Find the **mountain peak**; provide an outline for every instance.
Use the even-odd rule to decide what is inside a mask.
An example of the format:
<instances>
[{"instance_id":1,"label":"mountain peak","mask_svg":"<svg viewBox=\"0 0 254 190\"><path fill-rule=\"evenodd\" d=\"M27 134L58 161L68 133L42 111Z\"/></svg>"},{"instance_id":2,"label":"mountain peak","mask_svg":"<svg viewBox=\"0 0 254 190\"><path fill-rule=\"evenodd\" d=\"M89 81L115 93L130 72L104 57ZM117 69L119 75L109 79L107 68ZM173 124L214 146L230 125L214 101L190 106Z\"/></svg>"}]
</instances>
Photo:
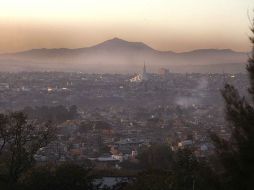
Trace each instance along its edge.
<instances>
[{"instance_id":1,"label":"mountain peak","mask_svg":"<svg viewBox=\"0 0 254 190\"><path fill-rule=\"evenodd\" d=\"M110 39L103 42L100 44L113 44L117 45L121 44L125 44L132 43L125 40L115 37L115 38Z\"/></svg>"},{"instance_id":2,"label":"mountain peak","mask_svg":"<svg viewBox=\"0 0 254 190\"><path fill-rule=\"evenodd\" d=\"M113 38L109 40L107 40L93 47L113 48L118 48L116 49L123 48L130 48L143 49L147 49L151 50L153 49L142 42L132 42L121 39L117 37Z\"/></svg>"},{"instance_id":3,"label":"mountain peak","mask_svg":"<svg viewBox=\"0 0 254 190\"><path fill-rule=\"evenodd\" d=\"M122 41L126 42L128 41L121 39L117 37L115 37L106 41L121 41L124 42Z\"/></svg>"},{"instance_id":4,"label":"mountain peak","mask_svg":"<svg viewBox=\"0 0 254 190\"><path fill-rule=\"evenodd\" d=\"M114 38L107 40L101 43L106 43L104 42L109 43L133 43L135 42L130 42L126 40L120 39L122 38L114 37Z\"/></svg>"}]
</instances>

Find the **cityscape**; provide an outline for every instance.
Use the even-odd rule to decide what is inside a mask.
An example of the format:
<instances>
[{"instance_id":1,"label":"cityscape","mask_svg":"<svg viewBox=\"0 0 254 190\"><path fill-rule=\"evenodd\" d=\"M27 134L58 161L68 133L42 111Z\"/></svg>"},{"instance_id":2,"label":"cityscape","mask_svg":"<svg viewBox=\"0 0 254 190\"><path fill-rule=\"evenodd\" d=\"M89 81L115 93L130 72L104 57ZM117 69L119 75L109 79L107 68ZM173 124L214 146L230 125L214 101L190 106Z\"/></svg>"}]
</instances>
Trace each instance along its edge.
<instances>
[{"instance_id":1,"label":"cityscape","mask_svg":"<svg viewBox=\"0 0 254 190\"><path fill-rule=\"evenodd\" d=\"M30 119L42 121L50 120L56 122L57 132L57 139L41 150L36 155L36 161L41 162L53 161L58 162L70 160L80 161L88 159L95 163L97 167L121 168L121 163L125 161L136 163L135 157L142 148L151 146L153 144L163 144L170 145L173 150L190 146L195 149L195 154L199 157L205 157L212 154L214 148L209 138L209 132L214 132L224 137L229 137L230 133L225 126L223 111L223 100L219 92L227 82L237 87L242 94L247 94L245 87L248 83L248 77L244 74L184 74L170 73L168 69L161 69L156 73L147 73L145 64L138 75L68 73L54 72L32 73L1 73L0 86L1 94L0 103L2 111L24 111Z\"/></svg>"},{"instance_id":2,"label":"cityscape","mask_svg":"<svg viewBox=\"0 0 254 190\"><path fill-rule=\"evenodd\" d=\"M137 1L117 0L54 0L1 0L0 6L0 190L237 190L254 190L254 21L253 0L141 0Z\"/></svg>"}]
</instances>

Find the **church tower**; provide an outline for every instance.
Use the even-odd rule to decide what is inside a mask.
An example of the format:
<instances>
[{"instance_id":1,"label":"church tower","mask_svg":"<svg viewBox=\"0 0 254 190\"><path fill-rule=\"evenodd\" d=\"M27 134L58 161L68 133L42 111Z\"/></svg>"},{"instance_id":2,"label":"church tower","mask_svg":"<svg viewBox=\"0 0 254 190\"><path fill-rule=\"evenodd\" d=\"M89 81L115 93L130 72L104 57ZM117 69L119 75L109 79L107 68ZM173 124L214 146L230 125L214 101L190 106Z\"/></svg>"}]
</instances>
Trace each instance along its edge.
<instances>
[{"instance_id":1,"label":"church tower","mask_svg":"<svg viewBox=\"0 0 254 190\"><path fill-rule=\"evenodd\" d=\"M148 80L148 75L146 69L146 64L144 63L143 71L142 76L142 80L144 81Z\"/></svg>"}]
</instances>

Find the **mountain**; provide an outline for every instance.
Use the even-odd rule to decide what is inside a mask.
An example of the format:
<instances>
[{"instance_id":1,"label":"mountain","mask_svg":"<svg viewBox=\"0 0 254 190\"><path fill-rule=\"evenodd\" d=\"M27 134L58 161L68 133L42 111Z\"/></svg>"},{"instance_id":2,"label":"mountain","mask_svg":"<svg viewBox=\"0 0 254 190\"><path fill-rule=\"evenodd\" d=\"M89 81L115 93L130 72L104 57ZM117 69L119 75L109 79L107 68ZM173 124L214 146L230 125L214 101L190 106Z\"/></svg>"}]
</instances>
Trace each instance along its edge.
<instances>
[{"instance_id":1,"label":"mountain","mask_svg":"<svg viewBox=\"0 0 254 190\"><path fill-rule=\"evenodd\" d=\"M27 51L0 55L0 71L43 71L47 70L54 71L77 71L101 73L131 73L140 71L145 60L147 64L148 70L155 72L162 67L167 68L174 72L211 72L208 70L212 68L213 72L239 72L244 71L245 64L247 59L247 53L238 52L228 49L200 49L187 52L177 53L170 51L158 51L141 42L130 42L117 38L115 38L101 43L94 46L76 49L69 49L65 48L55 49L34 49Z\"/></svg>"}]
</instances>

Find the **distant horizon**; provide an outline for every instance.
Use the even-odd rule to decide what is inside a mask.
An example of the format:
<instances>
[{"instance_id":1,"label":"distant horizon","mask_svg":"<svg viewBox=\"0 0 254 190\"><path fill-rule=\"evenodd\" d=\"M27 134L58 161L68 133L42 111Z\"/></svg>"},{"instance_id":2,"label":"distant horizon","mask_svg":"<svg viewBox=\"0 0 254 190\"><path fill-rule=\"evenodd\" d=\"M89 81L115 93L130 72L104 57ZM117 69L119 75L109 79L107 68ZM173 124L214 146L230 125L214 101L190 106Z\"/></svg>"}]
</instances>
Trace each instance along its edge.
<instances>
[{"instance_id":1,"label":"distant horizon","mask_svg":"<svg viewBox=\"0 0 254 190\"><path fill-rule=\"evenodd\" d=\"M131 41L117 37L113 37L113 38L108 39L89 46L84 46L72 48L64 47L50 48L44 47L28 49L17 51L7 52L1 53L0 51L0 55L11 54L26 52L28 52L34 50L59 50L63 49L70 50L82 49L94 47L105 42L107 42L113 40L120 40L124 41L128 43L142 43L152 49L156 51L162 52L166 52L179 53L184 53L201 50L229 50L238 53L247 53L251 51L251 49L248 51L240 51L230 48L212 48L206 47L208 48L202 48L192 49L184 51L175 51L168 49L170 50L160 50L153 47L149 45L144 42L140 41Z\"/></svg>"},{"instance_id":2,"label":"distant horizon","mask_svg":"<svg viewBox=\"0 0 254 190\"><path fill-rule=\"evenodd\" d=\"M250 33L249 28L251 23L248 18L248 14L252 18L254 5L253 0L143 0L60 0L2 0L0 8L0 22L1 26L0 35L0 53L17 52L33 49L48 48L65 48L74 49L82 47L89 47L111 38L117 37L129 41L141 41L159 51L165 51L184 52L197 49L230 49L240 52L245 52L250 50L250 44L248 38Z\"/></svg>"}]
</instances>

